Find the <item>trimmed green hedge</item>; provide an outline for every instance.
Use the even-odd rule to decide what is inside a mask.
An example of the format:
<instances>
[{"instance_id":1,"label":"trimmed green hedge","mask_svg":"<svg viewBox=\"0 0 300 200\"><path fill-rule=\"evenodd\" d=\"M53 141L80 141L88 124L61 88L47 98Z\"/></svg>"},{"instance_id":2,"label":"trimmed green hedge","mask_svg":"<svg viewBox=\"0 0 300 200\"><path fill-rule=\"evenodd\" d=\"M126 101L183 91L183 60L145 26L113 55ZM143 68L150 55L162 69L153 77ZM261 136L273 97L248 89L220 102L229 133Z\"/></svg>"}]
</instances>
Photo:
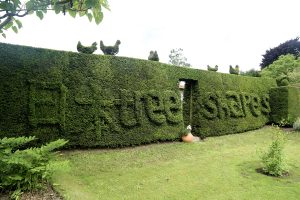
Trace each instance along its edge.
<instances>
[{"instance_id":1,"label":"trimmed green hedge","mask_svg":"<svg viewBox=\"0 0 300 200\"><path fill-rule=\"evenodd\" d=\"M269 89L276 86L274 79L266 79L255 77L247 77L235 75L218 73L193 69L183 68L179 68L181 69L170 71L169 76L176 79L187 80L188 85L193 85L191 89L187 89L187 94L185 98L185 103L192 102L191 110L184 106L184 119L186 126L189 122L193 127L193 133L203 138L210 136L217 136L226 134L242 132L248 130L252 130L261 127L266 124L269 120L270 105L269 104Z\"/></svg>"},{"instance_id":2,"label":"trimmed green hedge","mask_svg":"<svg viewBox=\"0 0 300 200\"><path fill-rule=\"evenodd\" d=\"M284 86L282 87L272 88L270 91L270 98L271 96L270 103L271 107L273 108L270 114L271 118L271 121L275 123L280 123L284 122L290 124L288 125L292 125L300 115L300 105L299 107L300 99L300 88L295 86Z\"/></svg>"},{"instance_id":3,"label":"trimmed green hedge","mask_svg":"<svg viewBox=\"0 0 300 200\"><path fill-rule=\"evenodd\" d=\"M175 140L179 138L185 126L189 124L193 125L193 133L202 137L236 133L261 127L268 121L270 109L268 93L271 87L276 87L275 81L270 79L237 76L181 67L177 67L152 61L120 57L83 54L35 48L0 43L0 92L0 136L35 135L43 142L60 138L68 139L71 146L92 147L96 146L109 147L136 145L158 141ZM181 103L178 85L179 80L186 81L183 104Z\"/></svg>"}]
</instances>

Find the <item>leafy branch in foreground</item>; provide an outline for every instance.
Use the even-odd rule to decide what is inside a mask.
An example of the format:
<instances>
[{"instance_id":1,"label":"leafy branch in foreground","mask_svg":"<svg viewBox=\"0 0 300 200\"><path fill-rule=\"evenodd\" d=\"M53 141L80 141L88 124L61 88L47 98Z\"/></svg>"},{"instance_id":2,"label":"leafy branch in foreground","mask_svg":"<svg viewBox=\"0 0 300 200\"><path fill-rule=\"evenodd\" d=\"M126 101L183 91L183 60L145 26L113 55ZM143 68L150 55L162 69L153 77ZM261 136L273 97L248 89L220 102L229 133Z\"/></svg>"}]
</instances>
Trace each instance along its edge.
<instances>
[{"instance_id":1,"label":"leafy branch in foreground","mask_svg":"<svg viewBox=\"0 0 300 200\"><path fill-rule=\"evenodd\" d=\"M32 147L23 149L25 144L27 144L35 139L35 137L29 137L7 138L6 137L0 140L0 191L12 191L11 197L17 200L24 190L25 191L41 188L46 181L49 180L53 170L59 166L54 160L55 156L54 150L61 147L67 143L67 141L60 139L49 143L40 147Z\"/></svg>"},{"instance_id":2,"label":"leafy branch in foreground","mask_svg":"<svg viewBox=\"0 0 300 200\"><path fill-rule=\"evenodd\" d=\"M88 16L89 21L95 20L96 24L98 24L102 21L103 17L102 6L109 11L109 6L107 0L31 0L27 1L15 0L0 0L0 33L4 37L6 37L5 30L12 29L16 33L18 33L18 29L22 28L22 22L17 18L21 18L34 13L42 20L47 11L52 10L57 14L62 13L64 14L69 13L72 17L76 17L78 13L80 17L84 16Z\"/></svg>"}]
</instances>

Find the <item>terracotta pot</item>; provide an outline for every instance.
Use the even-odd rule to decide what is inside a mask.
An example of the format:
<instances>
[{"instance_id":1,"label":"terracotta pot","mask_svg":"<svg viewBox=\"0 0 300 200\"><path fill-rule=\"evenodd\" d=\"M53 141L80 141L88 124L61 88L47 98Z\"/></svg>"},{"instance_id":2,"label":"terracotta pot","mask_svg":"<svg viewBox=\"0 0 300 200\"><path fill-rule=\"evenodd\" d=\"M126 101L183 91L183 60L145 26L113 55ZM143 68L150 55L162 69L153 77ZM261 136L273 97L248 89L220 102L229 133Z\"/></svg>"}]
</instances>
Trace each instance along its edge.
<instances>
[{"instance_id":1,"label":"terracotta pot","mask_svg":"<svg viewBox=\"0 0 300 200\"><path fill-rule=\"evenodd\" d=\"M193 140L193 135L191 133L187 133L189 134L182 136L182 141L185 142L192 142Z\"/></svg>"}]
</instances>

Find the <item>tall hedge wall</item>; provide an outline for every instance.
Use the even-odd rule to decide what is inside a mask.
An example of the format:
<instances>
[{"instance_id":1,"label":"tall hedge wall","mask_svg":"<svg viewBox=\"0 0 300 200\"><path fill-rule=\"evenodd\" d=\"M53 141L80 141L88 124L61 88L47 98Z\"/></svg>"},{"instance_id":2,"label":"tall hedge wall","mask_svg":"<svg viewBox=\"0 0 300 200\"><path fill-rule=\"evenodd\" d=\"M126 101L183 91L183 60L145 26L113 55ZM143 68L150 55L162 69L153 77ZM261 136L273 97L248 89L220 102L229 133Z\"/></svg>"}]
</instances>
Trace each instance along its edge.
<instances>
[{"instance_id":1,"label":"tall hedge wall","mask_svg":"<svg viewBox=\"0 0 300 200\"><path fill-rule=\"evenodd\" d=\"M272 110L270 114L271 118L271 121L275 123L288 122L286 123L292 124L299 116L300 118L300 105L299 107L300 99L300 87L292 86L286 86L282 87L272 88L270 91L270 98L271 96L270 104L273 109Z\"/></svg>"},{"instance_id":2,"label":"tall hedge wall","mask_svg":"<svg viewBox=\"0 0 300 200\"><path fill-rule=\"evenodd\" d=\"M65 138L70 140L69 145L74 146L91 147L96 146L109 147L135 145L152 142L178 139L184 127L188 124L192 124L194 134L204 137L245 131L261 127L268 121L270 109L268 91L276 85L275 80L238 76L173 66L151 61L120 57L82 54L12 45L0 43L0 92L0 136L35 135L43 141L47 141L59 138ZM181 103L178 85L179 79L187 82L184 92L184 103Z\"/></svg>"},{"instance_id":3,"label":"tall hedge wall","mask_svg":"<svg viewBox=\"0 0 300 200\"><path fill-rule=\"evenodd\" d=\"M272 79L266 79L254 77L247 77L229 74L225 74L186 68L179 68L179 69L169 71L169 76L177 80L186 80L189 85L193 85L192 88L187 87L187 96L184 103L192 102L191 109L183 109L184 111L185 125L188 121L193 127L193 133L203 138L209 136L217 136L226 134L242 132L247 130L251 130L264 126L269 120L269 114L271 110L269 103L269 91L271 87L275 87L277 83ZM192 96L190 94L192 90Z\"/></svg>"}]
</instances>

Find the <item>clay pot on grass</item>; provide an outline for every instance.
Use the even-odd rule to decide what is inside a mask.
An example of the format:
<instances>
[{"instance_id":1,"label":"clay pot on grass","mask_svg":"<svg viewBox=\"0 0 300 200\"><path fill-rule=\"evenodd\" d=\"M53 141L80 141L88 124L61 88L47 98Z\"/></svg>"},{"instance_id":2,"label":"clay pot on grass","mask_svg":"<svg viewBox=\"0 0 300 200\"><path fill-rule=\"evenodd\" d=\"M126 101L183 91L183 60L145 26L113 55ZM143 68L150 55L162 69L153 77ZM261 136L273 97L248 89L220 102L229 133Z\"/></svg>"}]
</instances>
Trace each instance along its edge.
<instances>
[{"instance_id":1,"label":"clay pot on grass","mask_svg":"<svg viewBox=\"0 0 300 200\"><path fill-rule=\"evenodd\" d=\"M193 142L193 135L190 133L187 134L182 136L182 141L185 142L189 142L187 143Z\"/></svg>"}]
</instances>

